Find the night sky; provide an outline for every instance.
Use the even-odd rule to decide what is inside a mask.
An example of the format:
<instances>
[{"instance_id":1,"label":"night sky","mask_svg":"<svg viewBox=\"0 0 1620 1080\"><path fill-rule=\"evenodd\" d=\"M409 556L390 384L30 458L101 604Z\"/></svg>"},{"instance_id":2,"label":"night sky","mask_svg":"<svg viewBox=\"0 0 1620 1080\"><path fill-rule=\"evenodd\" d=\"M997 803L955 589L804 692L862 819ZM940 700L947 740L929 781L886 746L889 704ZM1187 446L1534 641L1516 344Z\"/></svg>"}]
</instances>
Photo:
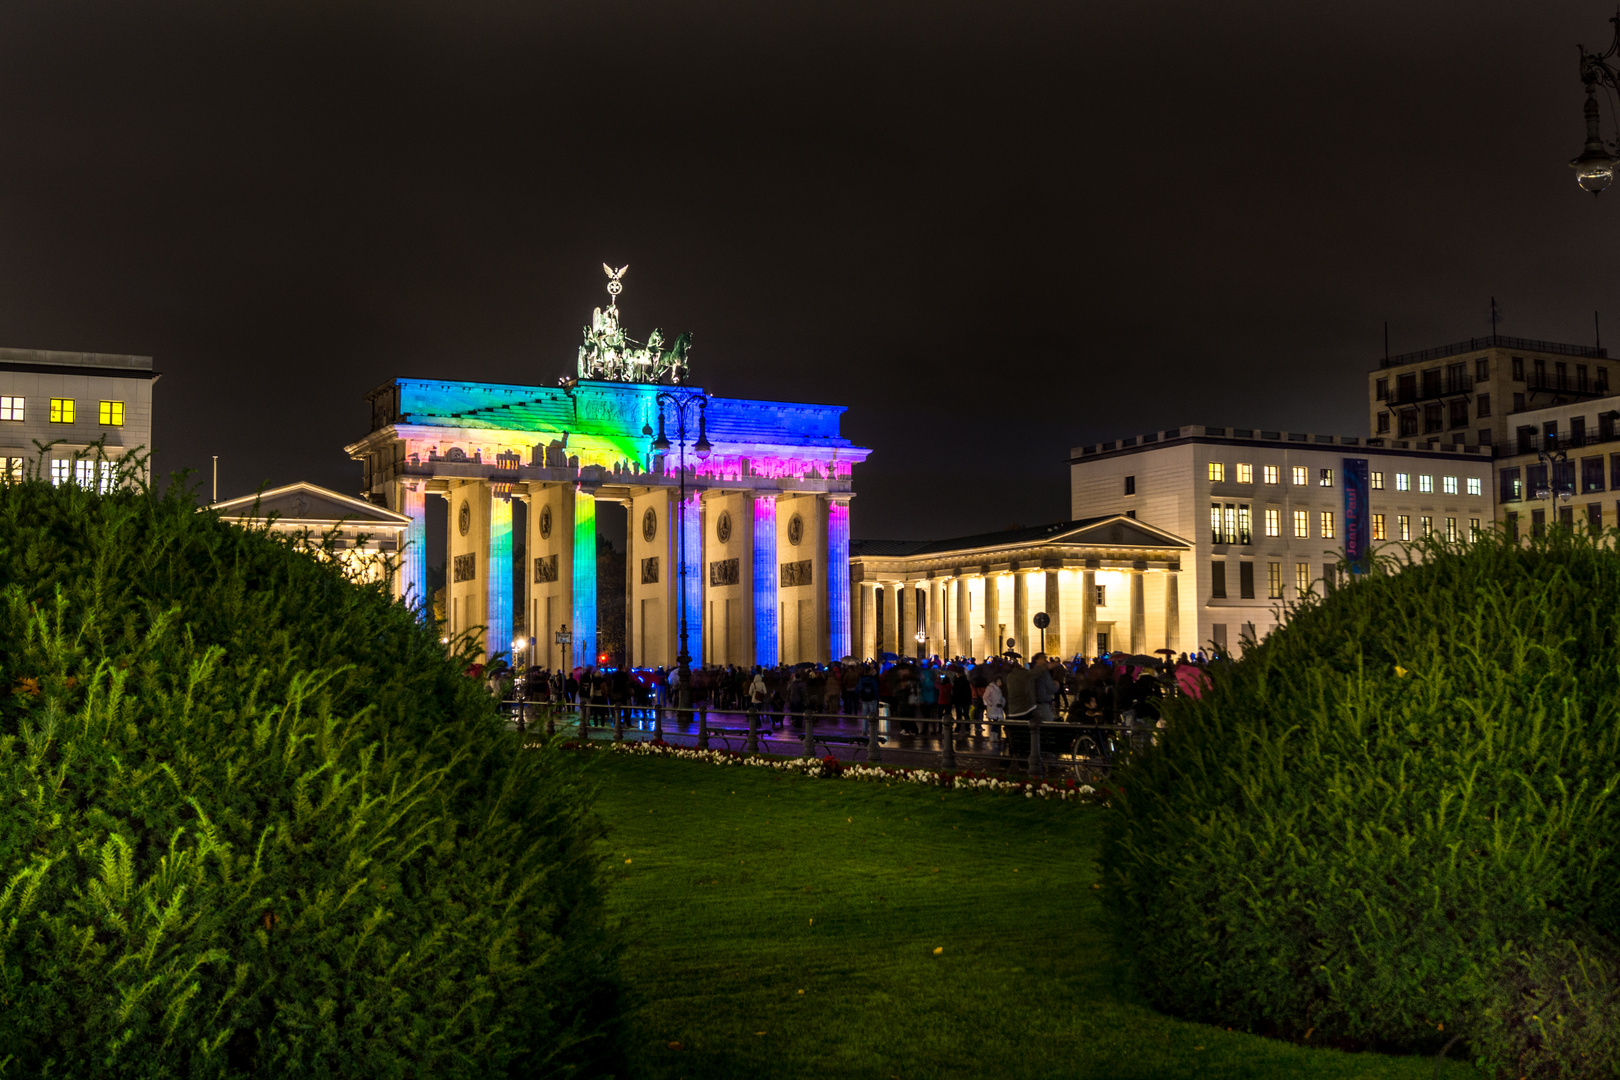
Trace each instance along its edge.
<instances>
[{"instance_id":1,"label":"night sky","mask_svg":"<svg viewBox=\"0 0 1620 1080\"><path fill-rule=\"evenodd\" d=\"M847 404L845 434L874 453L856 473L853 533L862 537L941 537L1066 518L1069 447L1188 422L1365 434L1365 373L1382 353L1385 319L1397 353L1489 333L1489 296L1499 298L1503 334L1590 343L1595 309L1619 347L1620 188L1597 200L1579 191L1566 164L1583 142L1576 42L1602 48L1613 35L1605 3L950 3L345 3L7 3L0 7L0 346L153 354L157 361L155 462L162 473L221 460L221 496L300 479L355 492L361 474L340 449L366 432L365 392L395 375L548 384L573 371L581 327L605 297L601 263L630 264L620 305L631 333L694 331L693 380L715 394Z\"/></svg>"}]
</instances>

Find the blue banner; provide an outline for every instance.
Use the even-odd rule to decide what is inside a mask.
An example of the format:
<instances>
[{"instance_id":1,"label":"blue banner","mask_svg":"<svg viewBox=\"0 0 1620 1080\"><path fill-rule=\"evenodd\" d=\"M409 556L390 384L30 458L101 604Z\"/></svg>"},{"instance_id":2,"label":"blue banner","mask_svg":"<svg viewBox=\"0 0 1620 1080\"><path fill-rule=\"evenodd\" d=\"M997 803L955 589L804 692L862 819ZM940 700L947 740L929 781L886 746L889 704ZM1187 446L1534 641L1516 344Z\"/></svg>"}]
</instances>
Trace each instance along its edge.
<instances>
[{"instance_id":1,"label":"blue banner","mask_svg":"<svg viewBox=\"0 0 1620 1080\"><path fill-rule=\"evenodd\" d=\"M1369 463L1367 459L1342 459L1345 528L1344 533L1346 559L1350 562L1353 572L1363 572L1366 568L1365 561L1370 549L1371 534L1370 530Z\"/></svg>"}]
</instances>

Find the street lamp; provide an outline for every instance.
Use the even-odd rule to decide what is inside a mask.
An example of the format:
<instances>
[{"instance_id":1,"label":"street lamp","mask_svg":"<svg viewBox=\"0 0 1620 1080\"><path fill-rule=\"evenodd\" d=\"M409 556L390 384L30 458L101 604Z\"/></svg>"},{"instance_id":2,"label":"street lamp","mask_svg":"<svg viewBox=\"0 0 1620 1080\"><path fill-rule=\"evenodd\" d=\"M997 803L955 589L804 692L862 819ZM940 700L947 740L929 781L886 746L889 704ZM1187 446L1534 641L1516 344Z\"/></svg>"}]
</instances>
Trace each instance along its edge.
<instances>
[{"instance_id":1,"label":"street lamp","mask_svg":"<svg viewBox=\"0 0 1620 1080\"><path fill-rule=\"evenodd\" d=\"M1560 488L1557 479L1560 465L1567 465L1567 454L1561 450L1549 451L1544 448L1537 450L1539 463L1546 470L1547 486L1539 488L1532 493L1534 498L1549 501L1549 516L1556 518L1557 503L1561 499L1566 502L1572 497L1572 490Z\"/></svg>"},{"instance_id":2,"label":"street lamp","mask_svg":"<svg viewBox=\"0 0 1620 1080\"><path fill-rule=\"evenodd\" d=\"M1615 25L1615 38L1603 54L1588 53L1579 45L1581 79L1587 94L1584 110L1586 140L1583 152L1570 163L1580 187L1596 196L1611 184L1619 161L1610 151L1611 144L1605 141L1600 132L1600 110L1594 94L1600 83L1608 91L1620 94L1620 73L1608 62L1620 53L1620 13L1609 21Z\"/></svg>"},{"instance_id":3,"label":"street lamp","mask_svg":"<svg viewBox=\"0 0 1620 1080\"><path fill-rule=\"evenodd\" d=\"M678 600L681 614L680 633L678 707L691 708L691 679L687 609L686 512L686 480L685 461L687 437L686 429L688 408L695 405L699 433L692 449L700 460L707 460L713 448L706 436L706 395L700 391L660 391L656 397L658 412L658 429L651 445L653 450L663 456L671 450L671 443L666 434L666 404L672 410L676 424L679 459L679 499L677 523L680 558L678 576ZM651 425L643 425L643 435L651 437L654 433Z\"/></svg>"},{"instance_id":4,"label":"street lamp","mask_svg":"<svg viewBox=\"0 0 1620 1080\"><path fill-rule=\"evenodd\" d=\"M917 655L919 659L925 659L926 655L924 648L927 638L925 631L919 628L914 636L918 649Z\"/></svg>"}]
</instances>

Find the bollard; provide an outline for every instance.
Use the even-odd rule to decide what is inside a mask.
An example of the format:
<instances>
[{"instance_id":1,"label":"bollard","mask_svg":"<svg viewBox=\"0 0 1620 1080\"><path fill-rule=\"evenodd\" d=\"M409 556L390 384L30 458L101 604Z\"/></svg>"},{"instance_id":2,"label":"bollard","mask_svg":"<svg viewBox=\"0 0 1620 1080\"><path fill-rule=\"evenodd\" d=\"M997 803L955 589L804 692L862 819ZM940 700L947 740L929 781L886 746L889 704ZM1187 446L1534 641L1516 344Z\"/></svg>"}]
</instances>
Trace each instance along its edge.
<instances>
[{"instance_id":1,"label":"bollard","mask_svg":"<svg viewBox=\"0 0 1620 1080\"><path fill-rule=\"evenodd\" d=\"M699 702L698 707L698 731L696 748L700 750L709 750L709 738L706 720L706 702Z\"/></svg>"},{"instance_id":2,"label":"bollard","mask_svg":"<svg viewBox=\"0 0 1620 1080\"><path fill-rule=\"evenodd\" d=\"M1030 741L1030 754L1028 768L1030 776L1038 779L1044 775L1044 764L1041 754L1040 741L1041 723L1039 707L1035 712L1030 715L1029 723Z\"/></svg>"},{"instance_id":3,"label":"bollard","mask_svg":"<svg viewBox=\"0 0 1620 1080\"><path fill-rule=\"evenodd\" d=\"M618 742L623 742L623 711L622 707L610 705L609 708L613 718L613 726L614 730L613 741Z\"/></svg>"},{"instance_id":4,"label":"bollard","mask_svg":"<svg viewBox=\"0 0 1620 1080\"><path fill-rule=\"evenodd\" d=\"M805 712L803 716L803 756L807 758L813 756L813 745L814 713Z\"/></svg>"},{"instance_id":5,"label":"bollard","mask_svg":"<svg viewBox=\"0 0 1620 1080\"><path fill-rule=\"evenodd\" d=\"M654 722L653 735L654 741L663 742L662 721L662 706L654 708Z\"/></svg>"},{"instance_id":6,"label":"bollard","mask_svg":"<svg viewBox=\"0 0 1620 1080\"><path fill-rule=\"evenodd\" d=\"M878 717L875 710L866 716L866 721L868 740L868 760L869 764L881 763L882 759L881 739L879 732Z\"/></svg>"},{"instance_id":7,"label":"bollard","mask_svg":"<svg viewBox=\"0 0 1620 1080\"><path fill-rule=\"evenodd\" d=\"M756 754L760 751L758 745L759 723L759 716L757 706L751 705L747 712L748 735L745 750L746 754Z\"/></svg>"},{"instance_id":8,"label":"bollard","mask_svg":"<svg viewBox=\"0 0 1620 1080\"><path fill-rule=\"evenodd\" d=\"M942 746L942 768L946 771L954 771L957 767L954 743L954 724L944 718L942 713L941 724Z\"/></svg>"}]
</instances>

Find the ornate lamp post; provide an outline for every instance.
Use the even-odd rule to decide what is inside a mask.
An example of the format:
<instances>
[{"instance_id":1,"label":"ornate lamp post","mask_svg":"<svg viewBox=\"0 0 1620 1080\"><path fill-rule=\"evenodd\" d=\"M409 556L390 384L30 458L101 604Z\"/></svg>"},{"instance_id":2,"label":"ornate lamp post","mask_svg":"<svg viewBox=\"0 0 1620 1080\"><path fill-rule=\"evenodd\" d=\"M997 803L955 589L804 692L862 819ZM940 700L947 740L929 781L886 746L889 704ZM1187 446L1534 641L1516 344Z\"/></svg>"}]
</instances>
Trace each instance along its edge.
<instances>
[{"instance_id":1,"label":"ornate lamp post","mask_svg":"<svg viewBox=\"0 0 1620 1080\"><path fill-rule=\"evenodd\" d=\"M687 610L686 514L686 475L685 471L688 409L694 404L699 432L692 449L700 460L708 459L713 448L706 436L706 395L700 391L660 391L656 398L659 412L657 433L651 445L654 452L667 455L672 446L666 435L666 404L672 410L676 425L679 451L680 493L677 540L680 550L678 589L681 618L680 634L678 707L691 708L691 680ZM642 433L650 437L655 435L650 425L645 425Z\"/></svg>"},{"instance_id":2,"label":"ornate lamp post","mask_svg":"<svg viewBox=\"0 0 1620 1080\"><path fill-rule=\"evenodd\" d=\"M915 632L914 639L917 644L917 656L919 660L926 659L925 644L928 636L924 630L920 629Z\"/></svg>"},{"instance_id":3,"label":"ornate lamp post","mask_svg":"<svg viewBox=\"0 0 1620 1080\"><path fill-rule=\"evenodd\" d=\"M1561 450L1550 450L1543 448L1538 451L1538 460L1547 473L1547 486L1536 490L1531 494L1538 500L1547 500L1549 508L1549 516L1556 517L1556 512L1559 501L1568 502L1572 496L1572 491L1561 487L1558 482L1559 466L1568 464L1567 454Z\"/></svg>"},{"instance_id":4,"label":"ornate lamp post","mask_svg":"<svg viewBox=\"0 0 1620 1080\"><path fill-rule=\"evenodd\" d=\"M1586 140L1583 152L1570 162L1580 187L1596 196L1609 186L1620 163L1610 148L1620 149L1620 142L1606 141L1600 133L1600 113L1595 93L1600 83L1608 92L1620 94L1620 74L1609 62L1620 53L1620 13L1609 21L1615 25L1615 36L1607 50L1600 54L1589 53L1579 45L1581 79L1585 87L1587 98L1584 108Z\"/></svg>"}]
</instances>

